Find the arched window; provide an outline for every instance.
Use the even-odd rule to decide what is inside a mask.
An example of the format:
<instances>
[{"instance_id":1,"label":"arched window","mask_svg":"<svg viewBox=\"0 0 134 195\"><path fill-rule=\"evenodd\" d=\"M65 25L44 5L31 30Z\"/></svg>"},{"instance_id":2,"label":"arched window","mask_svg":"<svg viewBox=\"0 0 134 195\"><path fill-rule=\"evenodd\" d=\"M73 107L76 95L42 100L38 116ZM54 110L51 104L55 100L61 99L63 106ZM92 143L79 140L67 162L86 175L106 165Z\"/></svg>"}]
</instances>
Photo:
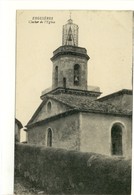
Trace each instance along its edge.
<instances>
[{"instance_id":1,"label":"arched window","mask_svg":"<svg viewBox=\"0 0 134 195\"><path fill-rule=\"evenodd\" d=\"M74 67L74 85L77 86L80 84L80 65L79 64L75 64Z\"/></svg>"},{"instance_id":2,"label":"arched window","mask_svg":"<svg viewBox=\"0 0 134 195\"><path fill-rule=\"evenodd\" d=\"M111 133L111 142L112 146L111 144L112 148L112 155L123 155L122 146L122 126L119 124L115 124L112 126Z\"/></svg>"},{"instance_id":3,"label":"arched window","mask_svg":"<svg viewBox=\"0 0 134 195\"><path fill-rule=\"evenodd\" d=\"M52 130L49 128L47 132L47 145L48 147L52 147Z\"/></svg>"},{"instance_id":4,"label":"arched window","mask_svg":"<svg viewBox=\"0 0 134 195\"><path fill-rule=\"evenodd\" d=\"M55 69L55 85L57 88L58 84L58 66L56 66Z\"/></svg>"},{"instance_id":5,"label":"arched window","mask_svg":"<svg viewBox=\"0 0 134 195\"><path fill-rule=\"evenodd\" d=\"M50 100L47 104L47 112L50 113L51 111L51 104Z\"/></svg>"}]
</instances>

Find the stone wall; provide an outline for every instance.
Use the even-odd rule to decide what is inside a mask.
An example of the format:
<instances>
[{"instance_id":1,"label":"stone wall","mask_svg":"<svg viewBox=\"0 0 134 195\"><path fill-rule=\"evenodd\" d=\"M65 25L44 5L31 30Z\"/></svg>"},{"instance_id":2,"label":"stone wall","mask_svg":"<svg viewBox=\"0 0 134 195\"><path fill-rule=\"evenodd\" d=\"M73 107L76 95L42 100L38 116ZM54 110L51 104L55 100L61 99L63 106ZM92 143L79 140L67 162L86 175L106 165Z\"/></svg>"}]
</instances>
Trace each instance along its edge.
<instances>
[{"instance_id":1,"label":"stone wall","mask_svg":"<svg viewBox=\"0 0 134 195\"><path fill-rule=\"evenodd\" d=\"M20 130L19 126L15 123L15 140L16 142L20 142Z\"/></svg>"},{"instance_id":2,"label":"stone wall","mask_svg":"<svg viewBox=\"0 0 134 195\"><path fill-rule=\"evenodd\" d=\"M121 130L123 130L123 156L127 157L131 157L132 133L132 129L131 118L127 117L120 117L112 115L88 113L81 113L80 120L80 129L81 135L80 140L81 138L80 145L80 151L89 152L94 152L109 155L111 155L111 129L114 123L119 123L123 125L125 127Z\"/></svg>"},{"instance_id":3,"label":"stone wall","mask_svg":"<svg viewBox=\"0 0 134 195\"><path fill-rule=\"evenodd\" d=\"M123 156L129 158L131 157L132 137L132 130L131 117L126 117L116 116L108 114L86 113L77 113L59 118L54 119L48 122L44 122L44 124L40 124L37 126L31 127L28 131L28 143L44 145L47 146L47 135L49 127L52 131L52 147L58 148L62 148L72 150L79 150L83 152L93 152L112 156L111 155L112 148L111 143L111 132L112 126L116 123L121 124L123 128L122 129L122 144Z\"/></svg>"},{"instance_id":4,"label":"stone wall","mask_svg":"<svg viewBox=\"0 0 134 195\"><path fill-rule=\"evenodd\" d=\"M52 146L56 148L62 148L74 150L79 150L80 145L79 124L79 114L72 114L74 115L66 116L61 118L55 119L57 120L51 121L46 123L32 128L28 130L28 143L44 145L46 146L47 142L47 132L50 127L52 131Z\"/></svg>"}]
</instances>

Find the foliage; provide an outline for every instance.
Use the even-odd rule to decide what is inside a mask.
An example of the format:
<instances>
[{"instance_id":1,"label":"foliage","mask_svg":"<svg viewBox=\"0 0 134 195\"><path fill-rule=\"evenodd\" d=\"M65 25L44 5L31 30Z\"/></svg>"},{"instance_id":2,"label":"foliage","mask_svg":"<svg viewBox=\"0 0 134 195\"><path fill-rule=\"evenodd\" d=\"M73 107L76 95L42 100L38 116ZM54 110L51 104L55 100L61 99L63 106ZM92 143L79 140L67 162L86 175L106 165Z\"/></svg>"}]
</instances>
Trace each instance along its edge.
<instances>
[{"instance_id":1,"label":"foliage","mask_svg":"<svg viewBox=\"0 0 134 195\"><path fill-rule=\"evenodd\" d=\"M48 193L63 194L61 193L70 194L130 194L131 182L131 160L127 160L118 157L114 158L101 155L93 153L85 153L74 151L70 151L61 149L49 148L42 146L23 144L16 144L15 163L15 171L16 175L20 175L31 181L36 187L40 187Z\"/></svg>"}]
</instances>

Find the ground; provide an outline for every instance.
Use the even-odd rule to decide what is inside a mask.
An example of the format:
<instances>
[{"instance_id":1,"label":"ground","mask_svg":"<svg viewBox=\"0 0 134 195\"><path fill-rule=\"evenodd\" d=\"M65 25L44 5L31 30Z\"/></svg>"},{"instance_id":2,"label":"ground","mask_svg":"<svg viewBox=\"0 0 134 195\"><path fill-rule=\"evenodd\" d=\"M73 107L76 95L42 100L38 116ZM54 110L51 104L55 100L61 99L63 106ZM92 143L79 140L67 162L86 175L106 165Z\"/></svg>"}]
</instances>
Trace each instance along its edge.
<instances>
[{"instance_id":1,"label":"ground","mask_svg":"<svg viewBox=\"0 0 134 195\"><path fill-rule=\"evenodd\" d=\"M23 178L19 177L15 177L14 186L14 194L17 195L38 195L36 194L45 195L49 195L47 194L43 191L41 189L37 189L27 181Z\"/></svg>"}]
</instances>

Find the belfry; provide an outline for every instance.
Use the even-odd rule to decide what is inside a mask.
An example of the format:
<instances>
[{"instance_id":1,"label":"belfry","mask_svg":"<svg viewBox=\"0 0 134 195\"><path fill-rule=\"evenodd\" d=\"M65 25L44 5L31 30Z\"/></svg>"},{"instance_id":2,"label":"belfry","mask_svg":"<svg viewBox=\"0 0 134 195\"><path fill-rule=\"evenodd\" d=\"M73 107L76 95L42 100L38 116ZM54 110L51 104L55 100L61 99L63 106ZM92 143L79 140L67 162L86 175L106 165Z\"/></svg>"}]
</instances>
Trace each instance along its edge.
<instances>
[{"instance_id":1,"label":"belfry","mask_svg":"<svg viewBox=\"0 0 134 195\"><path fill-rule=\"evenodd\" d=\"M63 25L63 29L62 40L62 45L67 45L78 46L78 25L74 24L72 19L70 18L67 23L68 24Z\"/></svg>"}]
</instances>

